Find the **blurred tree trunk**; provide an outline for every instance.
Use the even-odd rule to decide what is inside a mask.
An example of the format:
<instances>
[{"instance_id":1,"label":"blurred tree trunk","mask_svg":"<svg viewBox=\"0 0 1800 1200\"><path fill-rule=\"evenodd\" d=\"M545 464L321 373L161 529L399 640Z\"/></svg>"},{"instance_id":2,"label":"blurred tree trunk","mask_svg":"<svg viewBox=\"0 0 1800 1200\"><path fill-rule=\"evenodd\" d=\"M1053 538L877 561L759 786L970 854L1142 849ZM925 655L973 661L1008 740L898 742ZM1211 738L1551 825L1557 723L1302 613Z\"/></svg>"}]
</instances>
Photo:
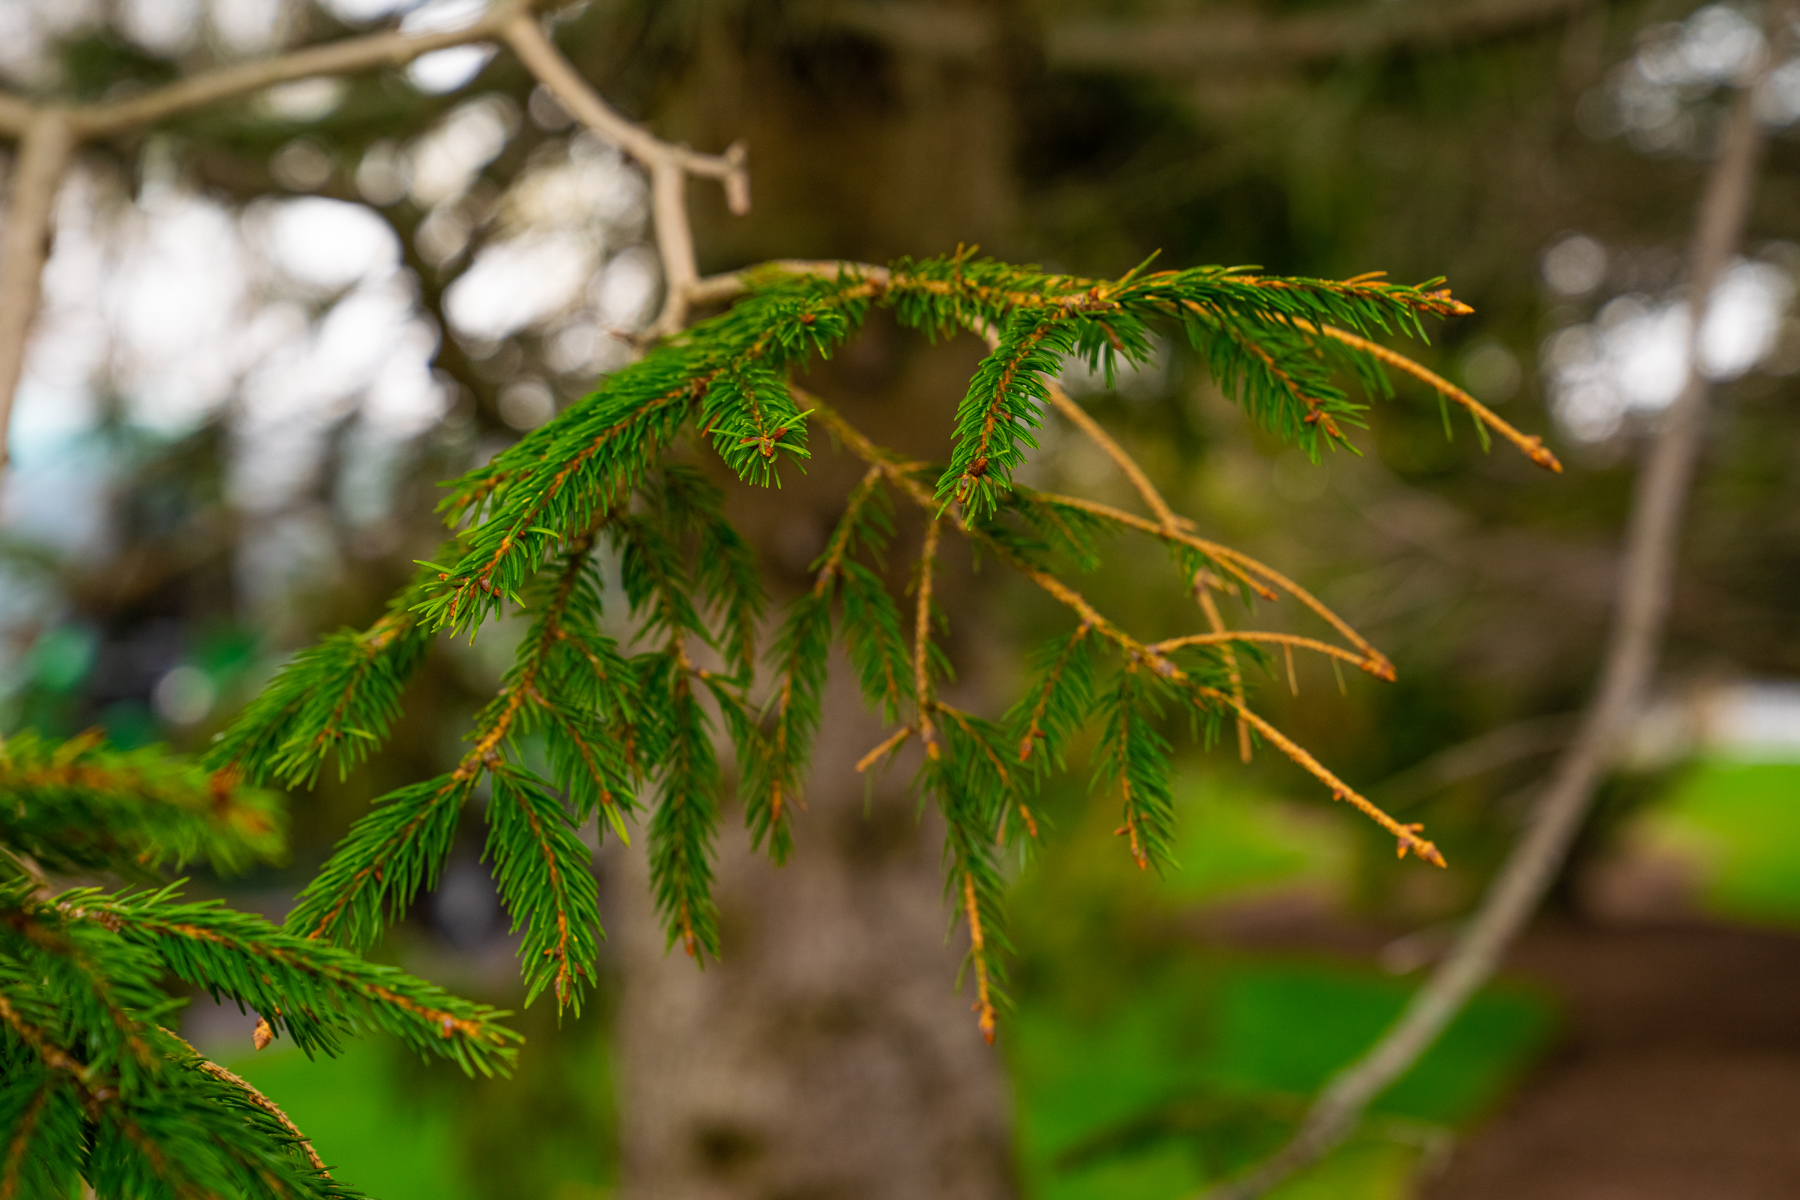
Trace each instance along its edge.
<instances>
[{"instance_id":1,"label":"blurred tree trunk","mask_svg":"<svg viewBox=\"0 0 1800 1200\"><path fill-rule=\"evenodd\" d=\"M727 810L718 867L723 956L701 971L682 953L668 954L650 908L641 854L614 871L613 930L624 982L619 1016L625 1193L640 1200L811 1196L989 1198L1013 1196L1010 1101L999 1052L983 1043L967 1001L952 989L967 934L944 935L952 914L943 898L940 824L907 789L913 765L903 760L868 790L853 764L885 734L843 672L833 672L806 807L795 816L795 855L780 869L749 849L737 807ZM1003 63L906 63L875 44L760 42L756 23L715 16L690 30L678 83L648 104L659 131L706 146L745 137L751 148L756 213L741 222L708 212L711 196L698 196L702 269L722 269L781 255L875 259L942 252L965 240L1001 252L1012 216L1008 77ZM980 351L971 338L932 348L875 317L861 339L810 381L879 439L931 460L945 459L950 416ZM780 494L735 489L731 509L779 585L798 588L862 468L817 439L806 476L785 479ZM907 539L916 546L917 522L902 512L893 581L903 585ZM952 642L966 689L980 693L979 664ZM950 565L948 587L968 587L967 572Z\"/></svg>"}]
</instances>

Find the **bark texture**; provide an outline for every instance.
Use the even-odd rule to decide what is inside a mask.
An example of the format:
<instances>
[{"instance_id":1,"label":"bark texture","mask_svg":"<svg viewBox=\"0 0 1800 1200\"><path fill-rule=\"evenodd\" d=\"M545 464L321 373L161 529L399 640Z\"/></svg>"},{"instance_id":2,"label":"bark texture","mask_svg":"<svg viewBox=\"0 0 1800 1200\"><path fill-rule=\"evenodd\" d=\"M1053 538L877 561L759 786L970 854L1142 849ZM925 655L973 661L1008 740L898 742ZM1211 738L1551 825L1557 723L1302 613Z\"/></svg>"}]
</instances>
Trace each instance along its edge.
<instances>
[{"instance_id":1,"label":"bark texture","mask_svg":"<svg viewBox=\"0 0 1800 1200\"><path fill-rule=\"evenodd\" d=\"M667 955L650 907L641 853L616 874L615 939L626 966L620 1013L624 1166L628 1193L639 1200L818 1198L984 1200L1013 1192L1007 1094L996 1051L982 1041L965 1000L951 991L964 933L946 943L938 821L918 818L904 762L865 795L853 762L882 736L844 672L836 671L829 688L809 807L795 819L795 856L781 869L751 851L741 826L728 830L718 865L723 957L700 972L679 949Z\"/></svg>"}]
</instances>

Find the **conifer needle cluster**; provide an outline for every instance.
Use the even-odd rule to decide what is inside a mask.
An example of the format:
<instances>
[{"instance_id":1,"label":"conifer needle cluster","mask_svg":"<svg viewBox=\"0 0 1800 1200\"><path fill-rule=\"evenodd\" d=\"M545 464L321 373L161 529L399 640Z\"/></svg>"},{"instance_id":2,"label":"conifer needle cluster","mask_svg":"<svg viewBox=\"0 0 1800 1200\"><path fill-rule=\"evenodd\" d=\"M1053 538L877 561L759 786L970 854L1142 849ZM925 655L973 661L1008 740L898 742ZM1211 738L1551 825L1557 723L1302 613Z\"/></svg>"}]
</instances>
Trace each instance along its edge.
<instances>
[{"instance_id":1,"label":"conifer needle cluster","mask_svg":"<svg viewBox=\"0 0 1800 1200\"><path fill-rule=\"evenodd\" d=\"M792 849L788 823L805 787L830 655L841 644L868 703L896 728L865 768L916 738L924 747L917 783L945 817L946 893L967 925L981 1024L990 1037L1002 994L1006 942L1000 861L1007 844L1036 835L1032 793L1091 729L1093 790L1120 806L1122 836L1140 867L1165 867L1174 833L1168 717L1184 712L1203 739L1229 724L1277 748L1395 835L1400 852L1442 863L1432 843L1383 814L1247 706L1240 661L1269 665L1274 649L1317 651L1391 679L1389 662L1305 590L1252 558L1198 536L1055 382L1071 359L1104 376L1148 359L1156 327L1185 336L1221 388L1267 429L1311 454L1346 441L1364 409L1344 382L1385 395L1389 366L1414 374L1549 466L1550 455L1453 387L1372 339L1423 335L1422 318L1468 312L1436 281L1405 287L1372 275L1344 281L1273 277L1244 269L1135 270L1113 281L1049 274L961 253L924 261L749 272L731 308L664 342L550 422L451 485L443 509L452 537L371 629L338 633L293 660L213 747L207 766L257 783L307 784L327 763L347 772L387 736L408 680L434 637L475 633L503 615L529 625L496 696L475 718L466 753L450 772L382 796L339 846L288 920L287 935L309 946L364 946L438 878L464 810L476 801L486 813L488 854L521 941L527 991L578 1009L603 929L582 826L627 833L631 819L646 822L651 886L668 938L698 958L719 952L711 863L727 786L719 748L730 745L738 799L753 839L779 862ZM972 330L991 343L948 429L946 463L918 463L874 443L791 377L810 360L832 355L877 307L930 338ZM948 671L933 577L946 532L1031 581L1068 609L1072 626L1035 654L1030 682L1009 713L988 717L952 706L939 691ZM684 433L751 486L772 486L804 464L821 425L867 464L803 591L775 618L750 549L726 517L722 492L683 455ZM1068 580L1096 567L1109 541L1129 533L1163 545L1179 584L1216 616L1209 590L1299 601L1344 641L1229 629L1144 642L1095 609ZM1030 489L1014 481L1051 406L1080 421L1131 476L1153 516ZM896 541L896 503L916 510L924 530L909 604L888 589L882 563ZM613 571L627 611L602 613Z\"/></svg>"},{"instance_id":2,"label":"conifer needle cluster","mask_svg":"<svg viewBox=\"0 0 1800 1200\"><path fill-rule=\"evenodd\" d=\"M497 1023L502 1013L458 999L401 972L213 902L184 902L173 887L149 886L156 868L198 861L231 870L280 853L282 830L274 795L153 748L121 754L89 734L56 744L26 732L0 745L0 1197L61 1200L81 1194L159 1198L233 1196L285 1200L349 1196L282 1111L244 1080L203 1058L173 1030L182 1008L165 987L170 978L261 1015L258 1039L287 1036L308 1053L333 1052L345 1038L376 1030L473 1071L505 1070L517 1037ZM103 876L134 881L124 890L54 886L50 879Z\"/></svg>"}]
</instances>

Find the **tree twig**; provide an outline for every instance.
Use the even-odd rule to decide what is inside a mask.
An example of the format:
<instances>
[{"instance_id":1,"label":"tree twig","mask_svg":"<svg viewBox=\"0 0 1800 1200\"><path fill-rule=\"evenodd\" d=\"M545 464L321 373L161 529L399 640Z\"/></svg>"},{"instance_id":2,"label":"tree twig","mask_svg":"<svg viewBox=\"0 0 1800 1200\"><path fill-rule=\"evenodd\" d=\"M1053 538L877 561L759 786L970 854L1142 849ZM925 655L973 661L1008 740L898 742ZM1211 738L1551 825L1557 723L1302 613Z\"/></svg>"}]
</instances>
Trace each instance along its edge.
<instances>
[{"instance_id":1,"label":"tree twig","mask_svg":"<svg viewBox=\"0 0 1800 1200\"><path fill-rule=\"evenodd\" d=\"M1655 666L1669 607L1681 522L1704 426L1708 385L1700 369L1698 337L1713 290L1743 234L1762 140L1753 102L1773 56L1772 46L1751 82L1736 95L1703 193L1690 252L1691 325L1686 379L1681 394L1666 414L1634 491L1615 603L1616 607L1596 691L1574 739L1555 767L1527 827L1459 941L1377 1044L1327 1085L1288 1144L1239 1179L1209 1192L1210 1200L1248 1200L1262 1195L1342 1142L1357 1126L1370 1102L1411 1068L1498 967L1502 953L1530 917L1567 853L1621 735L1644 700ZM1778 39L1789 4L1776 2L1767 13L1771 44Z\"/></svg>"},{"instance_id":2,"label":"tree twig","mask_svg":"<svg viewBox=\"0 0 1800 1200\"><path fill-rule=\"evenodd\" d=\"M87 106L40 105L0 92L0 134L17 134L21 141L20 166L0 264L0 440L5 431L39 297L55 191L76 144L157 122L246 93L293 80L402 64L436 50L492 39L505 41L529 72L588 128L618 146L650 172L654 226L666 287L665 306L648 335L667 336L682 328L698 276L685 190L689 174L720 180L731 212L745 214L751 204L744 143L736 142L723 155L708 155L658 138L615 112L567 61L542 29L535 11L545 0L500 0L488 13L462 29L416 34L393 31L347 39L203 73L122 100Z\"/></svg>"},{"instance_id":3,"label":"tree twig","mask_svg":"<svg viewBox=\"0 0 1800 1200\"><path fill-rule=\"evenodd\" d=\"M56 195L76 144L67 110L47 107L35 111L21 138L0 260L0 468L6 463L5 442L13 400L23 369L31 327L40 302L43 267L49 253Z\"/></svg>"},{"instance_id":4,"label":"tree twig","mask_svg":"<svg viewBox=\"0 0 1800 1200\"><path fill-rule=\"evenodd\" d=\"M380 66L400 66L433 51L495 38L513 18L530 12L539 0L502 0L478 20L460 29L415 33L389 31L336 41L204 72L125 99L69 110L79 138L85 139L112 135L281 83L323 75L347 74ZM8 98L0 106L0 130L5 130L8 114L31 110L29 103Z\"/></svg>"},{"instance_id":5,"label":"tree twig","mask_svg":"<svg viewBox=\"0 0 1800 1200\"><path fill-rule=\"evenodd\" d=\"M278 1105L248 1081L226 1068L204 1057L184 1039L166 1028L162 1031L195 1055L197 1069L241 1091L248 1102L273 1118L293 1138L313 1168L329 1179L330 1175L324 1162L316 1152L311 1142Z\"/></svg>"},{"instance_id":6,"label":"tree twig","mask_svg":"<svg viewBox=\"0 0 1800 1200\"><path fill-rule=\"evenodd\" d=\"M686 182L689 174L721 180L731 213L741 216L749 211L750 197L744 142L736 142L722 155L706 155L663 141L615 112L559 52L533 16L522 12L507 19L501 33L520 60L570 113L591 130L620 147L650 171L653 221L664 276L665 296L663 308L648 334L652 337L671 336L685 325L690 291L699 278L686 201Z\"/></svg>"},{"instance_id":7,"label":"tree twig","mask_svg":"<svg viewBox=\"0 0 1800 1200\"><path fill-rule=\"evenodd\" d=\"M986 538L953 509L946 516L953 526L1075 613L1085 625L1167 681L1188 688L1194 697L1222 704L1331 790L1333 797L1353 805L1398 839L1401 856L1409 852L1441 868L1446 863L1434 844L1420 836L1420 826L1401 824L1353 789L1299 745L1246 706L1241 699L1195 681L1163 652L1162 645L1185 644L1185 638L1151 646L1137 640L1100 613L1075 589L1020 557L1002 543ZM934 557L940 505L909 471L915 464L902 464L880 449L821 398L794 387L795 396L805 399L813 418L833 431L853 453L881 471L929 517L927 554ZM1369 648L1369 659L1358 664L1380 678L1392 679L1392 669L1378 653ZM923 661L922 638L915 650L915 662ZM921 606L919 631L925 631L925 609ZM1140 517L1143 525L1154 531L1158 527ZM864 758L864 766L878 757L873 755ZM928 754L936 749L928 743Z\"/></svg>"}]
</instances>

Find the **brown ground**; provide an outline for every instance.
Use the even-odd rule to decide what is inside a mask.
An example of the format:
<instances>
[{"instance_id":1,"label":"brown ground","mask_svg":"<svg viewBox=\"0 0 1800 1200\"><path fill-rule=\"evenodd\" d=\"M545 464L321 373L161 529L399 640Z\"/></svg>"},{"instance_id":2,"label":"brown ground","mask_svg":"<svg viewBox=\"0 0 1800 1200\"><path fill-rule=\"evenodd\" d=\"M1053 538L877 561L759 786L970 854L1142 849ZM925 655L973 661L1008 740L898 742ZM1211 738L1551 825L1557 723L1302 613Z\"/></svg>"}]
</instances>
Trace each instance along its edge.
<instances>
[{"instance_id":1,"label":"brown ground","mask_svg":"<svg viewBox=\"0 0 1800 1200\"><path fill-rule=\"evenodd\" d=\"M1559 1043L1500 1112L1456 1147L1444 1170L1421 1189L1421 1200L1792 1200L1800 1195L1800 936L1694 923L1660 926L1541 924L1513 952L1509 974L1541 982L1563 999L1566 1023Z\"/></svg>"}]
</instances>

